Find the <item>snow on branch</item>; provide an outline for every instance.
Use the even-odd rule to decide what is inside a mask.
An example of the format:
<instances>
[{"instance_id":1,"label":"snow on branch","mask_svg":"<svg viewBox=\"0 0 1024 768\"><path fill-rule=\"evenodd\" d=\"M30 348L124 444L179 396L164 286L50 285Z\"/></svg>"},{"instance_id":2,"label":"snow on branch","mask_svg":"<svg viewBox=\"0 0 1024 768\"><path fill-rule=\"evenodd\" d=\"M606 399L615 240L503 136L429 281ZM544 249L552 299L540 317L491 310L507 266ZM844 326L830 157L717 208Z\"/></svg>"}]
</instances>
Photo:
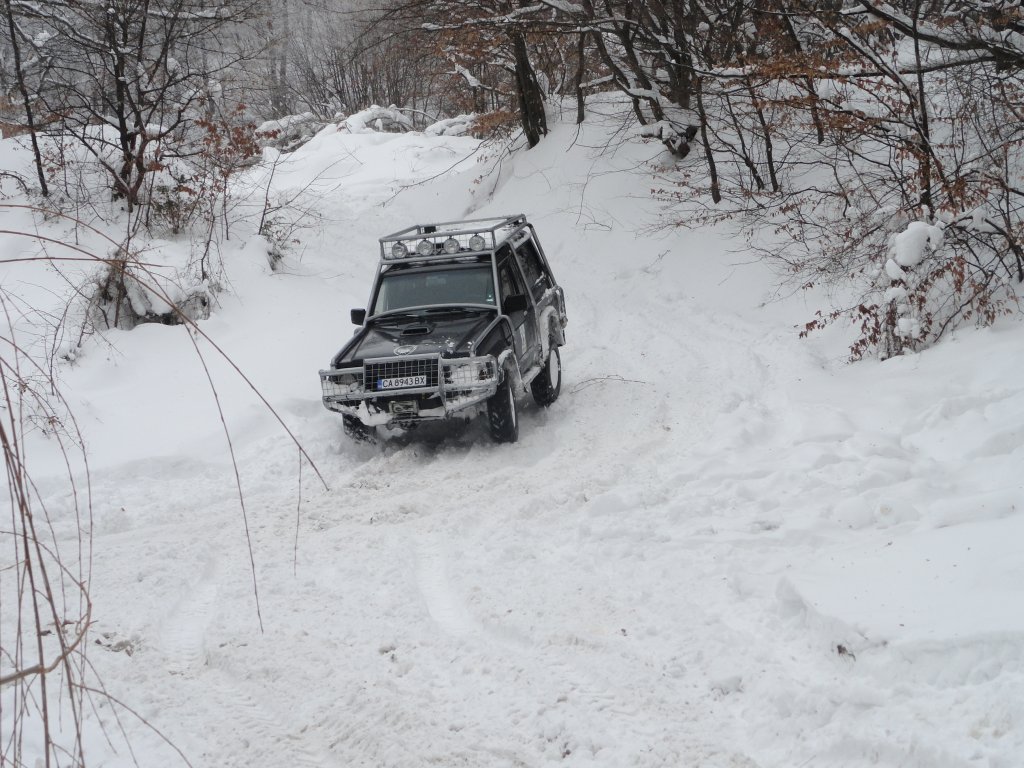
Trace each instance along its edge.
<instances>
[{"instance_id":1,"label":"snow on branch","mask_svg":"<svg viewBox=\"0 0 1024 768\"><path fill-rule=\"evenodd\" d=\"M428 126L424 130L425 134L431 136L460 136L465 135L471 131L477 118L476 113L471 113L438 121Z\"/></svg>"},{"instance_id":2,"label":"snow on branch","mask_svg":"<svg viewBox=\"0 0 1024 768\"><path fill-rule=\"evenodd\" d=\"M938 24L930 18L912 18L889 4L860 0L859 4L842 12L847 15L865 14L891 25L901 33L911 38L930 43L945 49L964 51L987 51L997 60L1019 67L1024 65L1024 40L1019 9L1007 9L1002 13L993 13L992 3L962 3L951 13L941 15Z\"/></svg>"},{"instance_id":3,"label":"snow on branch","mask_svg":"<svg viewBox=\"0 0 1024 768\"><path fill-rule=\"evenodd\" d=\"M353 114L346 118L343 123L344 127L351 133L371 133L377 131L411 131L414 127L413 121L395 106L385 107L374 105L369 108Z\"/></svg>"}]
</instances>

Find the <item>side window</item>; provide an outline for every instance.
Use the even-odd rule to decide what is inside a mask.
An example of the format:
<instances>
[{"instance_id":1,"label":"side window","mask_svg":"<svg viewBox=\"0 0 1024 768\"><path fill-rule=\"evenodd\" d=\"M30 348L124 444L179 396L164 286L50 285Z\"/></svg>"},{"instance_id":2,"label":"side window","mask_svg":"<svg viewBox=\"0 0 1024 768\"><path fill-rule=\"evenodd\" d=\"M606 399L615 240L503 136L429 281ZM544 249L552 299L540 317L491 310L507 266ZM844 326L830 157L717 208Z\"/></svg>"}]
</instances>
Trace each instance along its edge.
<instances>
[{"instance_id":1,"label":"side window","mask_svg":"<svg viewBox=\"0 0 1024 768\"><path fill-rule=\"evenodd\" d=\"M510 296L524 293L524 289L514 262L510 257L499 264L498 269L498 275L500 286L502 302Z\"/></svg>"},{"instance_id":2,"label":"side window","mask_svg":"<svg viewBox=\"0 0 1024 768\"><path fill-rule=\"evenodd\" d=\"M516 250L521 260L529 290L535 301L539 301L550 285L543 263L535 246L532 239L526 239Z\"/></svg>"}]
</instances>

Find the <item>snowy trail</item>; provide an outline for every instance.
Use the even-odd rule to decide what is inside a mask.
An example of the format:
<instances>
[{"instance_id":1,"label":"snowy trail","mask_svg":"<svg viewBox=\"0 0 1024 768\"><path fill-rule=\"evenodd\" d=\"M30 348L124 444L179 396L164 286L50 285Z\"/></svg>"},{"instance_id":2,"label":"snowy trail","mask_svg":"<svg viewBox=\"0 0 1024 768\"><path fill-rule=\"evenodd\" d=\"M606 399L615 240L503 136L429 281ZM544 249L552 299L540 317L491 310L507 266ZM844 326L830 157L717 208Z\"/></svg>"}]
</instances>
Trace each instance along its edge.
<instances>
[{"instance_id":1,"label":"snowy trail","mask_svg":"<svg viewBox=\"0 0 1024 768\"><path fill-rule=\"evenodd\" d=\"M328 692L351 691L353 671L334 669L316 684L318 711L308 723L289 707L270 716L252 710L253 694L227 684L218 652L234 619L251 625L252 600L244 597L244 560L239 545L215 568L203 548L198 573L183 585L183 596L157 624L161 650L183 696L202 696L221 713L225 748L241 749L252 765L279 766L281 753L304 732L326 746L326 765L418 765L433 749L439 757L457 751L464 765L535 765L548 760L652 767L693 760L725 766L750 764L706 733L707 724L678 703L675 688L663 689L661 663L681 671L686 662L649 658L630 644L643 641L642 619L627 607L652 595L623 595L617 565L641 569L646 547L669 541L656 517L677 491L678 477L658 457L691 452L708 436L716 403L735 394L719 392L708 368L689 373L689 399L672 399L672 386L599 380L606 368L598 356L590 369L566 374L566 395L548 413L529 407L523 414L523 439L515 446L492 446L481 424L437 430L437 442L411 437L369 448L345 443L338 429L318 414L309 422L327 441L313 444L333 490L326 494L309 487L301 512L299 582L309 573L316 584L311 594L286 575L284 589L261 568L262 581L281 593L264 594L264 614L274 618L284 604L318 602L289 632L304 634L313 625L350 624L377 641L375 665L386 659L395 679L347 701ZM276 562L275 570L285 571L295 503L274 484L262 484L266 451L282 451L258 443L242 458L248 499L259 563ZM315 642L294 659L271 659L251 646L233 648L241 667L279 666L282 679L291 680L321 652ZM227 524L238 533L237 511L227 495L192 529L199 541ZM623 388L644 391L659 406L643 409L622 396ZM677 343L666 358L700 360L700 349ZM324 577L345 597L341 606L321 592ZM659 358L634 376L658 378ZM241 605L216 584L227 579ZM262 726L271 718L281 725L273 732ZM165 503L170 510L185 501L180 496ZM233 619L211 616L230 607ZM595 381L573 395L572 388L590 379ZM253 744L237 742L254 729ZM609 651L621 659L608 667Z\"/></svg>"},{"instance_id":2,"label":"snowy trail","mask_svg":"<svg viewBox=\"0 0 1024 768\"><path fill-rule=\"evenodd\" d=\"M730 266L720 233L678 231L663 240L643 236L647 180L633 171L651 150L625 146L591 179L585 139L564 127L488 180L495 200L468 200L466 176L410 191L385 208L401 166L387 142L323 136L305 161L316 172L336 144L362 154L342 186L323 196L326 224L288 274L268 275L244 263L237 267L239 292L207 324L269 396L323 473L329 490L298 464L297 452L241 386L223 398L241 471L265 632L259 633L248 552L234 481L215 416L169 410L165 436L116 434L134 415L104 401L102 360L76 373L106 431L95 437L95 630L111 638L93 661L118 696L135 704L199 766L565 766L754 768L897 766L901 768L1014 768L1024 750L1024 624L1007 606L1019 604L1024 416L1024 385L1013 370L1020 333L994 331L983 346L937 349L933 355L839 370L814 347L795 341L791 306L761 308L763 284ZM452 218L452 200L475 212L529 212L569 300L562 397L549 409L525 406L517 445L494 446L481 423L430 427L371 446L352 444L318 401L315 371L348 333L347 309L364 301L378 236L410 220ZM164 329L118 339L127 363L115 401L146 390L146 361L159 353L190 362ZM411 136L421 177L451 165L452 148ZM148 764L173 765L177 757L141 725L128 726ZM60 530L70 530L72 515L60 489L42 484ZM299 156L280 176L301 186L305 167ZM205 403L202 380L176 394ZM121 754L104 765L132 764Z\"/></svg>"}]
</instances>

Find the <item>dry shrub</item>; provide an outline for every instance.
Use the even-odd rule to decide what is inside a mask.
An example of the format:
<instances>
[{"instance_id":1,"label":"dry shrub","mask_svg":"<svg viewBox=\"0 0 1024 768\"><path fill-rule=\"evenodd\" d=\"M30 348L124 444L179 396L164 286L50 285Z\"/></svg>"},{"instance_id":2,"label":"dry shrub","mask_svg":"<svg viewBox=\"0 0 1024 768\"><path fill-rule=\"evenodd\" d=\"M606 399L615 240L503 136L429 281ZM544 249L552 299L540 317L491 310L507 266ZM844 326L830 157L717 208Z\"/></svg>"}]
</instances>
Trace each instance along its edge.
<instances>
[{"instance_id":1,"label":"dry shrub","mask_svg":"<svg viewBox=\"0 0 1024 768\"><path fill-rule=\"evenodd\" d=\"M474 137L486 140L495 140L501 142L509 141L521 128L518 117L513 111L506 109L499 109L477 116L473 123L472 133Z\"/></svg>"}]
</instances>

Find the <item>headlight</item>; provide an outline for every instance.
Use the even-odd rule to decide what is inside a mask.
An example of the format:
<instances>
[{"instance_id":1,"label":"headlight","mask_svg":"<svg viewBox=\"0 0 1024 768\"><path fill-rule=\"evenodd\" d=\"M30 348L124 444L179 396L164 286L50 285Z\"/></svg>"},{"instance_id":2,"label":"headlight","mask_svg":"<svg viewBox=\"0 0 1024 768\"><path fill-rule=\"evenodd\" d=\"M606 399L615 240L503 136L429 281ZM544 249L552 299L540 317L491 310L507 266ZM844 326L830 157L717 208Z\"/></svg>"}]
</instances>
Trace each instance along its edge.
<instances>
[{"instance_id":1,"label":"headlight","mask_svg":"<svg viewBox=\"0 0 1024 768\"><path fill-rule=\"evenodd\" d=\"M329 376L326 381L331 390L331 394L338 395L343 395L360 392L363 386L363 378L361 373L347 373Z\"/></svg>"},{"instance_id":2,"label":"headlight","mask_svg":"<svg viewBox=\"0 0 1024 768\"><path fill-rule=\"evenodd\" d=\"M476 369L477 379L481 381L489 381L496 378L495 375L495 367L493 362L489 361L477 361L474 365Z\"/></svg>"},{"instance_id":3,"label":"headlight","mask_svg":"<svg viewBox=\"0 0 1024 768\"><path fill-rule=\"evenodd\" d=\"M444 366L445 383L455 388L464 387L470 387L484 383L488 383L495 378L495 370L493 362L488 360L473 360L464 362L448 363Z\"/></svg>"}]
</instances>

